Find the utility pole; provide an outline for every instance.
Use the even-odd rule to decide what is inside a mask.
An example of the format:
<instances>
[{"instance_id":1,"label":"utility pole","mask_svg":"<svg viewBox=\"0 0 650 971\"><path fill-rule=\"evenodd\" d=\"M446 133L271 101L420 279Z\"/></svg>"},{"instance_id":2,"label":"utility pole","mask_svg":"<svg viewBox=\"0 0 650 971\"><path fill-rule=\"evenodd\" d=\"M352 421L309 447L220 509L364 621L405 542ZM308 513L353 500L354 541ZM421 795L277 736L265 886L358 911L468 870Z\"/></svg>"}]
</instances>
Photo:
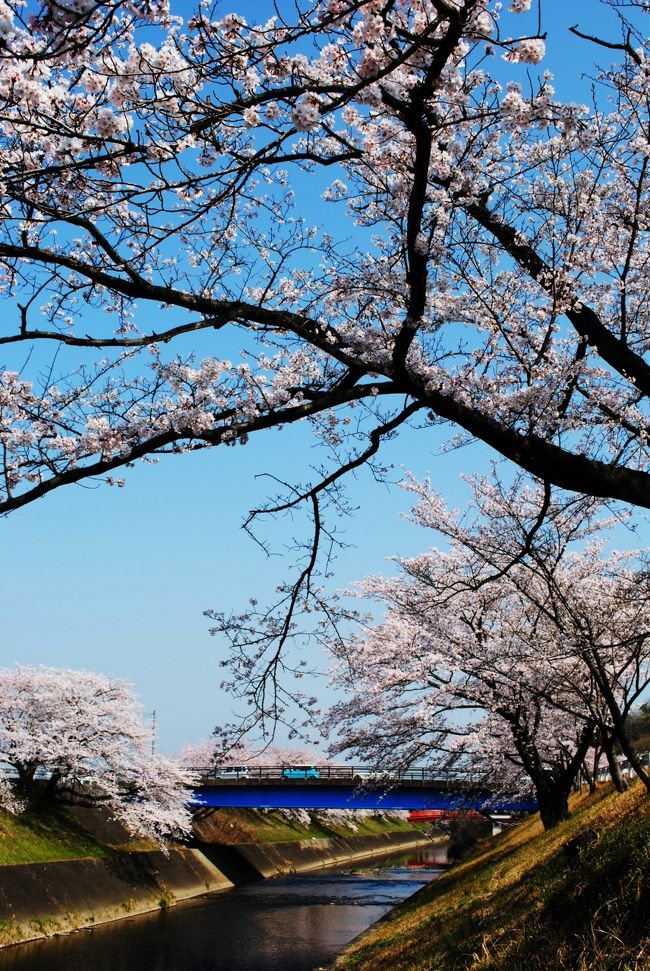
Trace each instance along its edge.
<instances>
[{"instance_id":1,"label":"utility pole","mask_svg":"<svg viewBox=\"0 0 650 971\"><path fill-rule=\"evenodd\" d=\"M155 755L156 746L157 724L156 714L156 710L154 709L151 714L151 721L152 725L151 734L151 752L152 756Z\"/></svg>"}]
</instances>

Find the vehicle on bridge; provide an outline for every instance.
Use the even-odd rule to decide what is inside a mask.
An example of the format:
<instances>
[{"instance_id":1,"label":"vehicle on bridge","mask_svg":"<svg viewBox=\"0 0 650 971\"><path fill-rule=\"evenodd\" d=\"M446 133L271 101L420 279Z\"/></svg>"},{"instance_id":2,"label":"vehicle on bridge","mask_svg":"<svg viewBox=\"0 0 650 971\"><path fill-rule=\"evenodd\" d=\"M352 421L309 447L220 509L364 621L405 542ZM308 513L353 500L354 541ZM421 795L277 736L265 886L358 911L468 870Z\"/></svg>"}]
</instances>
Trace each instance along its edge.
<instances>
[{"instance_id":1,"label":"vehicle on bridge","mask_svg":"<svg viewBox=\"0 0 650 971\"><path fill-rule=\"evenodd\" d=\"M319 779L321 778L319 770L316 766L310 765L301 765L297 766L289 766L282 769L282 777L288 779L299 779L303 780L308 779Z\"/></svg>"},{"instance_id":2,"label":"vehicle on bridge","mask_svg":"<svg viewBox=\"0 0 650 971\"><path fill-rule=\"evenodd\" d=\"M355 785L368 785L387 784L397 777L386 770L363 767L356 767L353 771L352 780Z\"/></svg>"},{"instance_id":3,"label":"vehicle on bridge","mask_svg":"<svg viewBox=\"0 0 650 971\"><path fill-rule=\"evenodd\" d=\"M249 766L217 766L214 773L215 778L225 780L246 779L250 778Z\"/></svg>"}]
</instances>

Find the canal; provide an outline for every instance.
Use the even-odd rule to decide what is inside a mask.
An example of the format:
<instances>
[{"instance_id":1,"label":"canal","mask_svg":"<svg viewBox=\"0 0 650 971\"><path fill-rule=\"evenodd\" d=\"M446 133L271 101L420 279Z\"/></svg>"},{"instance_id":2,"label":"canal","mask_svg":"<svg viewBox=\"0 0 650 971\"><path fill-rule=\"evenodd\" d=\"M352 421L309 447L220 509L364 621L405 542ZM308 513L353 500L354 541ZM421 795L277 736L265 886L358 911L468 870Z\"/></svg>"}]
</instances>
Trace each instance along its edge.
<instances>
[{"instance_id":1,"label":"canal","mask_svg":"<svg viewBox=\"0 0 650 971\"><path fill-rule=\"evenodd\" d=\"M401 901L439 875L446 860L444 846L431 846L370 862L247 884L232 890L187 901L167 911L135 917L94 928L0 950L0 968L15 971L311 971L332 961L345 945Z\"/></svg>"}]
</instances>

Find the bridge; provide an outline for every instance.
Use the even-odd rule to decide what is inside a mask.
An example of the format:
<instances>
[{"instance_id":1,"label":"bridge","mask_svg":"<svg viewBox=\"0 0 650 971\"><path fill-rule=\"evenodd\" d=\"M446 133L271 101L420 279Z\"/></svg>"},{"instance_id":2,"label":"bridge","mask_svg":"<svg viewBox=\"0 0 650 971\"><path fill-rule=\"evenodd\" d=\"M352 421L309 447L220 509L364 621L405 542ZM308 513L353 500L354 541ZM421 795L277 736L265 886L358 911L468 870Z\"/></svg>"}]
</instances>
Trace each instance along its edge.
<instances>
[{"instance_id":1,"label":"bridge","mask_svg":"<svg viewBox=\"0 0 650 971\"><path fill-rule=\"evenodd\" d=\"M239 770L203 770L199 784L194 787L190 804L195 807L284 809L291 808L313 809L426 810L488 810L494 813L525 813L537 810L537 802L529 797L495 796L484 781L461 773L433 774L429 770L417 768L391 773L372 773L365 767L318 766L316 777L287 778L287 767L251 767Z\"/></svg>"}]
</instances>

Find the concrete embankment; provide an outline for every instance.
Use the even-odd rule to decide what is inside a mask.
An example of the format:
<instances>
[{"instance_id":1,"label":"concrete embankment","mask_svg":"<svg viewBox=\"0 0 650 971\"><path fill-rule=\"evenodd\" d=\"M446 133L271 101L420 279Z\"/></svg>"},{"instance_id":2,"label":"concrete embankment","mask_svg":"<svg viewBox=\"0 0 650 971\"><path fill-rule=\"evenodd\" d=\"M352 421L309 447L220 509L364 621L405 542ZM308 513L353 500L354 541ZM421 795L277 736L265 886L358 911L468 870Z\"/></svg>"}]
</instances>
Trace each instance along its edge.
<instances>
[{"instance_id":1,"label":"concrete embankment","mask_svg":"<svg viewBox=\"0 0 650 971\"><path fill-rule=\"evenodd\" d=\"M216 845L202 845L201 850L218 869L236 884L251 880L267 878L285 874L303 872L408 850L431 843L430 839L421 833L401 831L370 835L341 837L261 844L246 843L228 846Z\"/></svg>"},{"instance_id":2,"label":"concrete embankment","mask_svg":"<svg viewBox=\"0 0 650 971\"><path fill-rule=\"evenodd\" d=\"M139 852L116 852L106 857L0 867L0 945L13 944L165 908L181 900L230 888L236 884L293 872L300 872L410 849L428 843L427 838L418 833L392 832L368 836L354 836L270 844L204 845L199 848L177 848L166 855L159 851Z\"/></svg>"},{"instance_id":3,"label":"concrete embankment","mask_svg":"<svg viewBox=\"0 0 650 971\"><path fill-rule=\"evenodd\" d=\"M28 864L0 867L0 944L5 945L89 926L166 907L180 900L231 887L233 883L197 849L176 849L166 855L159 851L114 853L107 857Z\"/></svg>"}]
</instances>

